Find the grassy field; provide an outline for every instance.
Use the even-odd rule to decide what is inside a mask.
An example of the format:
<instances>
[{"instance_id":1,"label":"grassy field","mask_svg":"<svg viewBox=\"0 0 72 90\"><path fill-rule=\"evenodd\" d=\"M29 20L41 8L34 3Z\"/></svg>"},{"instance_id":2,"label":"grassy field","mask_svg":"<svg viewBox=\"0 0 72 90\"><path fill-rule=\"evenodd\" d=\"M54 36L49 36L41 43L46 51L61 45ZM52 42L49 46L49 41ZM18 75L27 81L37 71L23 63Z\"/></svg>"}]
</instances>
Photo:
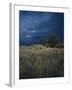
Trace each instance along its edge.
<instances>
[{"instance_id":1,"label":"grassy field","mask_svg":"<svg viewBox=\"0 0 72 90\"><path fill-rule=\"evenodd\" d=\"M33 45L29 46L20 46L19 55L19 77L20 79L35 78L43 78L47 77L45 78L50 77L63 77L64 75L64 52L63 48L52 48L48 47L48 48L42 45Z\"/></svg>"}]
</instances>

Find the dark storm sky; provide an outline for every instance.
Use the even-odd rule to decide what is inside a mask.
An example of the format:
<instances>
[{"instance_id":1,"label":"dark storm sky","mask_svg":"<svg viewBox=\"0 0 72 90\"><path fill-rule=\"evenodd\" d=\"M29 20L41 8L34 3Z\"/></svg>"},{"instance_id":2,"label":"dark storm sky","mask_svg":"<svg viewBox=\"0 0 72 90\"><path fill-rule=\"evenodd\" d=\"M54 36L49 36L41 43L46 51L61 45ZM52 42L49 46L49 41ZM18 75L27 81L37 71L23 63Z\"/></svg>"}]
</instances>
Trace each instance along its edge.
<instances>
[{"instance_id":1,"label":"dark storm sky","mask_svg":"<svg viewBox=\"0 0 72 90\"><path fill-rule=\"evenodd\" d=\"M30 11L19 11L19 39L20 45L25 45L31 43L29 44L39 43L40 40L44 38L47 39L44 37L48 37L48 34L52 32L55 33L56 33L56 34L60 40L61 41L63 42L64 36L64 14L62 13L48 12L44 12Z\"/></svg>"}]
</instances>

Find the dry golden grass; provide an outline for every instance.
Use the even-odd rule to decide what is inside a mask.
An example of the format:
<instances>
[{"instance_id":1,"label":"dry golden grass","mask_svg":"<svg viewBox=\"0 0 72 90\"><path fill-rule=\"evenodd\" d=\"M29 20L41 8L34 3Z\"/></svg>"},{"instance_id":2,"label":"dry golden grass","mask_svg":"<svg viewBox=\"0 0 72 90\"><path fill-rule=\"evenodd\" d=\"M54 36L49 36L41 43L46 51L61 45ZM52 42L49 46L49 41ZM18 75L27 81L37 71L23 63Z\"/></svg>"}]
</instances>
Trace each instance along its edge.
<instances>
[{"instance_id":1,"label":"dry golden grass","mask_svg":"<svg viewBox=\"0 0 72 90\"><path fill-rule=\"evenodd\" d=\"M20 72L19 77L20 75L20 79L31 78L35 78L50 77L63 77L64 75L64 52L63 48L48 48L42 45L33 45L31 46L20 46L20 49L19 54L20 52L19 56L20 54L19 61L20 66L19 68Z\"/></svg>"}]
</instances>

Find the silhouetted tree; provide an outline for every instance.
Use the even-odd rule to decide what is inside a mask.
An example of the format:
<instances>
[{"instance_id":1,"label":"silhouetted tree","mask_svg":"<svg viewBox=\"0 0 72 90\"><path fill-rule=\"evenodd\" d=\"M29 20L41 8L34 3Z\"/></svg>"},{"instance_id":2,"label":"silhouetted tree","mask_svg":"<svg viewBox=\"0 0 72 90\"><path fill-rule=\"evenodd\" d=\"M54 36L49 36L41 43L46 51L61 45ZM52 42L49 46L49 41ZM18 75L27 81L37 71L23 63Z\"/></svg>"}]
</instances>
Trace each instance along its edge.
<instances>
[{"instance_id":1,"label":"silhouetted tree","mask_svg":"<svg viewBox=\"0 0 72 90\"><path fill-rule=\"evenodd\" d=\"M57 45L61 42L60 41L56 33L55 32L52 32L48 33L48 35L43 37L40 41L40 44L42 44L46 46L46 47L50 46L48 47L54 47L59 46Z\"/></svg>"},{"instance_id":2,"label":"silhouetted tree","mask_svg":"<svg viewBox=\"0 0 72 90\"><path fill-rule=\"evenodd\" d=\"M56 33L52 32L53 33L49 33L48 36L48 44L52 47L56 47L59 43L59 39Z\"/></svg>"}]
</instances>

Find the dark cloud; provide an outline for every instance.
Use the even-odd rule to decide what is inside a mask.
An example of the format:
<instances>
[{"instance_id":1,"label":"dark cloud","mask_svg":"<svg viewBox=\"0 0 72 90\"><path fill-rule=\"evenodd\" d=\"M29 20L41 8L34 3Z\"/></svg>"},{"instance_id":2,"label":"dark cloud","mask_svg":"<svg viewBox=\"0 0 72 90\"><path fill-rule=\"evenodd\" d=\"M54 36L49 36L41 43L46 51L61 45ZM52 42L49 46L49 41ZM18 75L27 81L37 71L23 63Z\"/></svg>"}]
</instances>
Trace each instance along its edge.
<instances>
[{"instance_id":1,"label":"dark cloud","mask_svg":"<svg viewBox=\"0 0 72 90\"><path fill-rule=\"evenodd\" d=\"M34 42L39 40L40 41L39 39L44 38L45 35L46 37L49 33L50 32L56 32L58 36L61 40L63 40L64 34L64 14L62 13L58 13L52 12L54 13L50 12L41 12L27 11L19 11L19 33L20 37L19 41L20 39L20 44L26 44L27 42L30 43L36 43Z\"/></svg>"}]
</instances>

